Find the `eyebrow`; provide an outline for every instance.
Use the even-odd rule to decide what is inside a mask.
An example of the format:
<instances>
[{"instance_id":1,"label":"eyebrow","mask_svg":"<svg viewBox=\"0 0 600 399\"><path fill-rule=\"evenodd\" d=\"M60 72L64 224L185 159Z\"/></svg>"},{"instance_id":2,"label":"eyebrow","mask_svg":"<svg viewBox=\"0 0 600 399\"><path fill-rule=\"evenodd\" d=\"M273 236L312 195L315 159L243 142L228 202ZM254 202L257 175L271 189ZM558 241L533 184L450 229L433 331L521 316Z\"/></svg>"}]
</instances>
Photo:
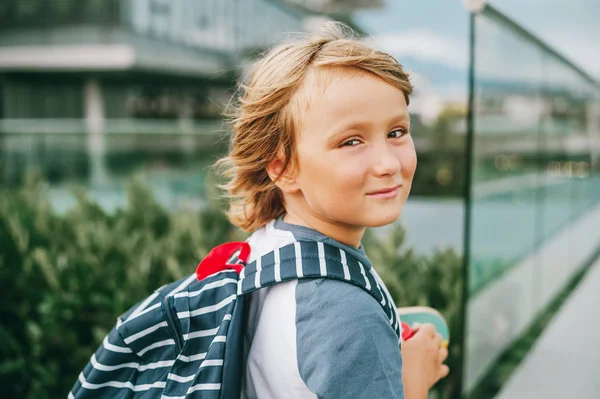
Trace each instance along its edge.
<instances>
[{"instance_id":1,"label":"eyebrow","mask_svg":"<svg viewBox=\"0 0 600 399\"><path fill-rule=\"evenodd\" d=\"M346 132L352 130L361 130L365 128L370 127L373 123L366 121L355 121L347 124L336 127L333 133L330 138L333 140L341 136ZM406 122L411 122L410 114L406 113L396 115L389 120L389 124L391 125L395 123Z\"/></svg>"}]
</instances>

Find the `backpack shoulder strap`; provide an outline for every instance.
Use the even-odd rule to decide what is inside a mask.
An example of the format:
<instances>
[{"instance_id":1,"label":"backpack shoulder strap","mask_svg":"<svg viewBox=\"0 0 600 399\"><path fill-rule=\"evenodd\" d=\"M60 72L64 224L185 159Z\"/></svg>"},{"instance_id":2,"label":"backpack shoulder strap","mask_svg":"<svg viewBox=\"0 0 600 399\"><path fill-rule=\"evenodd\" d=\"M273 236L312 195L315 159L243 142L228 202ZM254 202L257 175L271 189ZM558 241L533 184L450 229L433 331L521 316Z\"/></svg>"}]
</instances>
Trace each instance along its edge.
<instances>
[{"instance_id":1,"label":"backpack shoulder strap","mask_svg":"<svg viewBox=\"0 0 600 399\"><path fill-rule=\"evenodd\" d=\"M400 328L395 305L390 295L370 267L365 266L350 253L342 249L322 242L308 241L299 241L277 249L258 258L244 267L241 271L238 283L238 295L242 295L285 281L310 278L326 278L338 280L352 284L368 292L373 298L379 302L396 332L400 337Z\"/></svg>"}]
</instances>

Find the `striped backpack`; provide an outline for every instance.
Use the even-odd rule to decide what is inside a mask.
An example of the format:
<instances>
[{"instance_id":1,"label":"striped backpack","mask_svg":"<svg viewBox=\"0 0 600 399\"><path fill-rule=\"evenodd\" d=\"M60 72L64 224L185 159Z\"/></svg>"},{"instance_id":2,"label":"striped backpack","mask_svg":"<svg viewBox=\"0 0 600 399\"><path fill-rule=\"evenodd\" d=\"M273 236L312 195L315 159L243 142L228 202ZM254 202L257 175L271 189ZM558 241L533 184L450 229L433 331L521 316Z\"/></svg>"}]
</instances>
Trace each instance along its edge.
<instances>
[{"instance_id":1,"label":"striped backpack","mask_svg":"<svg viewBox=\"0 0 600 399\"><path fill-rule=\"evenodd\" d=\"M250 245L245 242L226 243L213 249L199 265L195 274L174 283L162 287L118 318L116 325L106 337L79 376L68 398L240 398L243 372L243 340L246 321L245 302L246 294L279 282L307 278L332 278L353 284L369 292L381 305L396 333L400 338L400 326L392 299L372 270L365 274L365 267L354 257L343 249L320 242L302 241L282 247L246 264L250 254Z\"/></svg>"}]
</instances>

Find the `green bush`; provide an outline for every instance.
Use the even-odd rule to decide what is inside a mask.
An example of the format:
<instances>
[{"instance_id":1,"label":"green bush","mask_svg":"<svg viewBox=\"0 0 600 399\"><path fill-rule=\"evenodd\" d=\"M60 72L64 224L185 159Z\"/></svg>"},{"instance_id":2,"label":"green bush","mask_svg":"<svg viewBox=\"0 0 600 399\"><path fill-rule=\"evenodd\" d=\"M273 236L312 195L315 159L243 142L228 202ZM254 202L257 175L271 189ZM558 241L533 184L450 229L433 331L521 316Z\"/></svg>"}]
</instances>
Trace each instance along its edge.
<instances>
[{"instance_id":1,"label":"green bush","mask_svg":"<svg viewBox=\"0 0 600 399\"><path fill-rule=\"evenodd\" d=\"M77 192L77 204L65 214L59 215L53 211L44 194L45 184L33 178L22 189L0 192L0 288L2 295L0 306L0 388L3 397L36 398L65 397L85 364L113 325L117 316L160 286L193 272L197 264L211 248L225 241L243 239L242 235L229 224L216 203L199 212L168 212L156 202L149 190L141 183L135 182L128 188L128 206L111 214L107 213L81 191ZM452 252L440 252L427 259L402 248L403 230L399 228L385 240L377 240L373 234L365 236L365 247L400 306L429 304L442 311L449 319L454 332L459 304L459 259ZM450 364L455 363L457 353L453 344Z\"/></svg>"}]
</instances>

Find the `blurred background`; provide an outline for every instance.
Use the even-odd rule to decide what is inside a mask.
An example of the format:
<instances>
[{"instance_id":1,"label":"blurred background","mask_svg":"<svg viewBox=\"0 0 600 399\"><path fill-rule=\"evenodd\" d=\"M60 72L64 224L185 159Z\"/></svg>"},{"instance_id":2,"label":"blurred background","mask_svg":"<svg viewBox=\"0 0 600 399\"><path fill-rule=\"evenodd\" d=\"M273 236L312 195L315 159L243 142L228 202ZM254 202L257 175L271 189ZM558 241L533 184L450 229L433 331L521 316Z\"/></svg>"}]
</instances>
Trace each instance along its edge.
<instances>
[{"instance_id":1,"label":"blurred background","mask_svg":"<svg viewBox=\"0 0 600 399\"><path fill-rule=\"evenodd\" d=\"M600 3L595 0L461 1L339 0L0 0L0 329L0 392L4 398L64 398L86 362L120 314L163 284L190 273L210 248L224 241L244 236L226 221L210 165L227 151L229 132L220 115L253 57L291 32L311 32L327 20L343 21L367 37L376 47L393 55L411 74L416 88L409 107L419 163L411 197L398 224L367 232L365 247L400 306L429 305L442 311L451 324L450 374L430 395L441 398L600 397L600 351L600 341L577 340L563 352L557 351L574 319L584 332L600 328L591 306L600 299L583 294L600 288L600 172L600 27Z\"/></svg>"}]
</instances>

